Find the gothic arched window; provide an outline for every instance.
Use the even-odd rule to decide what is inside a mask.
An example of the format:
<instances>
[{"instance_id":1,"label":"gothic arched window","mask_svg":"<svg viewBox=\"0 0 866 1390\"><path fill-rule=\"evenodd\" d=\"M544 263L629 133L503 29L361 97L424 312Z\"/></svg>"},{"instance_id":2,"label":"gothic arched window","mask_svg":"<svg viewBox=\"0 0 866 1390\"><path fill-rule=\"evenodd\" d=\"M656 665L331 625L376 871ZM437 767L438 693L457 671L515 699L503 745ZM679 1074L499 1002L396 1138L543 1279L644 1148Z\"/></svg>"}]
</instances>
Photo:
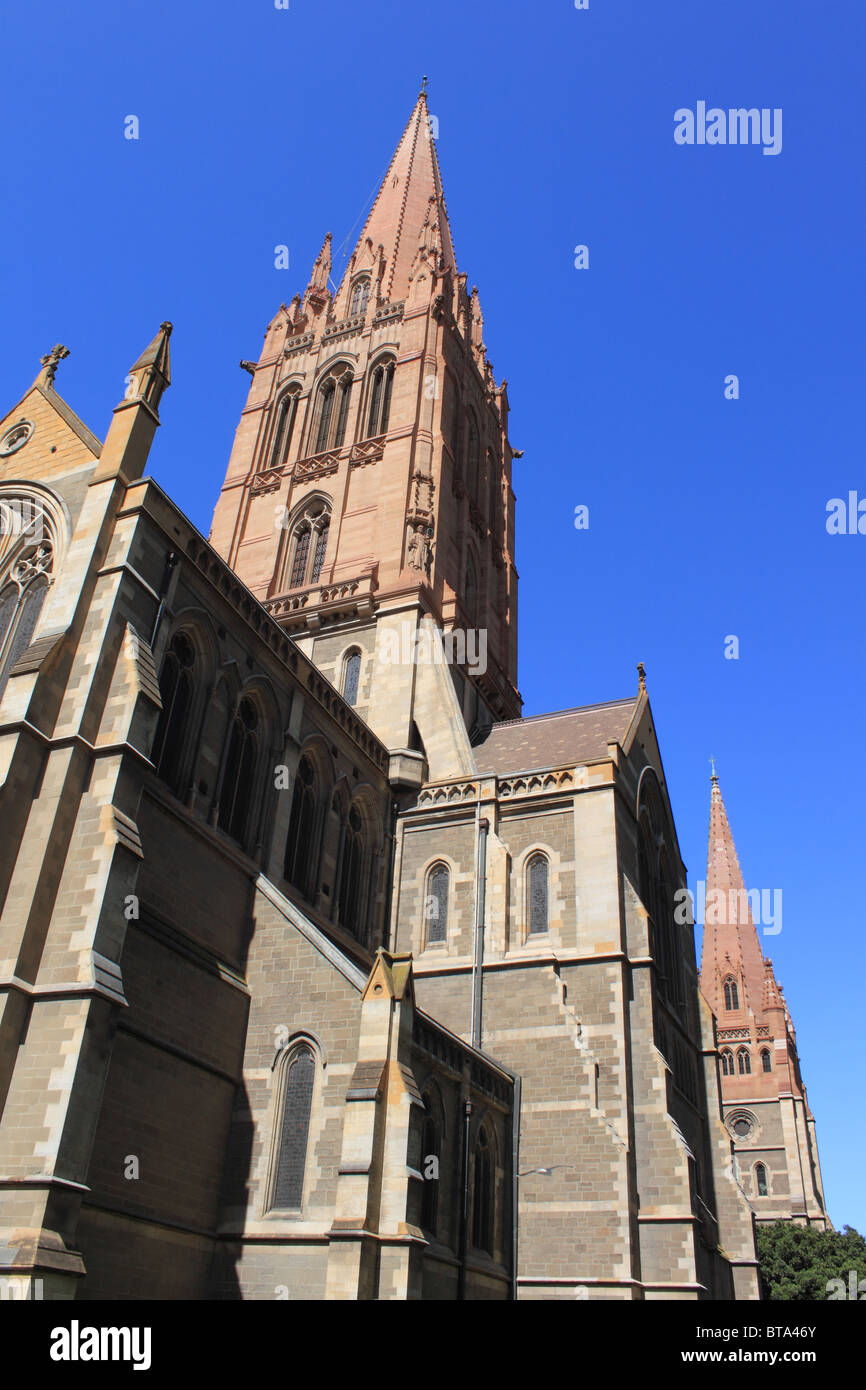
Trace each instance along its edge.
<instances>
[{"instance_id":1,"label":"gothic arched window","mask_svg":"<svg viewBox=\"0 0 866 1390\"><path fill-rule=\"evenodd\" d=\"M287 560L285 572L288 590L319 583L328 545L330 518L327 502L320 498L314 498L305 506L300 515L296 515L291 529L286 554Z\"/></svg>"},{"instance_id":2,"label":"gothic arched window","mask_svg":"<svg viewBox=\"0 0 866 1390\"><path fill-rule=\"evenodd\" d=\"M3 692L11 670L30 645L55 570L57 537L55 523L41 499L11 493L0 498L0 697Z\"/></svg>"},{"instance_id":3,"label":"gothic arched window","mask_svg":"<svg viewBox=\"0 0 866 1390\"><path fill-rule=\"evenodd\" d=\"M474 1154L472 1240L474 1247L493 1255L494 1215L493 1167L490 1141L486 1129L483 1125L479 1131Z\"/></svg>"},{"instance_id":4,"label":"gothic arched window","mask_svg":"<svg viewBox=\"0 0 866 1390\"><path fill-rule=\"evenodd\" d=\"M193 705L195 664L195 649L188 635L181 630L173 635L163 663L159 680L162 710L154 739L151 757L159 775L176 795L182 795L184 790L182 783L188 748L189 723Z\"/></svg>"},{"instance_id":5,"label":"gothic arched window","mask_svg":"<svg viewBox=\"0 0 866 1390\"><path fill-rule=\"evenodd\" d=\"M446 865L440 863L431 867L428 873L424 900L425 904L425 931L424 938L425 944L443 942L447 940L448 913L450 882L450 872Z\"/></svg>"},{"instance_id":6,"label":"gothic arched window","mask_svg":"<svg viewBox=\"0 0 866 1390\"><path fill-rule=\"evenodd\" d=\"M361 665L361 653L358 649L354 649L346 655L343 665L342 694L345 700L349 705L354 707L357 703Z\"/></svg>"},{"instance_id":7,"label":"gothic arched window","mask_svg":"<svg viewBox=\"0 0 866 1390\"><path fill-rule=\"evenodd\" d=\"M300 761L295 780L284 864L284 878L291 883L308 899L312 899L318 875L318 866L314 861L314 845L316 832L317 802L315 770L310 758L304 754Z\"/></svg>"},{"instance_id":8,"label":"gothic arched window","mask_svg":"<svg viewBox=\"0 0 866 1390\"><path fill-rule=\"evenodd\" d=\"M218 825L243 846L246 837L253 796L259 741L259 715L255 704L250 698L243 698L239 704L230 728L228 747L219 802Z\"/></svg>"},{"instance_id":9,"label":"gothic arched window","mask_svg":"<svg viewBox=\"0 0 866 1390\"><path fill-rule=\"evenodd\" d=\"M736 1011L739 1007L738 984L732 977L726 980L724 986L724 998L726 1011Z\"/></svg>"},{"instance_id":10,"label":"gothic arched window","mask_svg":"<svg viewBox=\"0 0 866 1390\"><path fill-rule=\"evenodd\" d=\"M764 1197L768 1195L767 1169L764 1164L759 1162L755 1166L755 1170L756 1194L760 1197Z\"/></svg>"},{"instance_id":11,"label":"gothic arched window","mask_svg":"<svg viewBox=\"0 0 866 1390\"><path fill-rule=\"evenodd\" d=\"M363 820L358 807L353 805L350 809L343 837L338 896L339 924L356 937L360 937L363 906L361 900L364 851Z\"/></svg>"},{"instance_id":12,"label":"gothic arched window","mask_svg":"<svg viewBox=\"0 0 866 1390\"><path fill-rule=\"evenodd\" d=\"M738 1070L740 1074L751 1074L751 1064L750 1055L747 1049L741 1048L737 1053Z\"/></svg>"},{"instance_id":13,"label":"gothic arched window","mask_svg":"<svg viewBox=\"0 0 866 1390\"><path fill-rule=\"evenodd\" d=\"M734 1075L735 1071L734 1060L733 1054L730 1051L726 1050L721 1053L722 1074L725 1076Z\"/></svg>"},{"instance_id":14,"label":"gothic arched window","mask_svg":"<svg viewBox=\"0 0 866 1390\"><path fill-rule=\"evenodd\" d=\"M291 568L290 583L291 588L301 587L306 580L311 538L311 530L309 524L302 523L298 528L295 534Z\"/></svg>"},{"instance_id":15,"label":"gothic arched window","mask_svg":"<svg viewBox=\"0 0 866 1390\"><path fill-rule=\"evenodd\" d=\"M764 1073L770 1073L772 1070L772 1057L769 1049L765 1048L761 1050L761 1054L762 1069Z\"/></svg>"},{"instance_id":16,"label":"gothic arched window","mask_svg":"<svg viewBox=\"0 0 866 1390\"><path fill-rule=\"evenodd\" d=\"M313 561L310 578L310 582L316 584L319 580L326 552L329 533L329 519L326 517L316 531L316 542L313 553Z\"/></svg>"},{"instance_id":17,"label":"gothic arched window","mask_svg":"<svg viewBox=\"0 0 866 1390\"><path fill-rule=\"evenodd\" d=\"M317 424L314 448L315 453L323 451L327 446L334 403L335 389L335 382L332 378L325 381L319 391Z\"/></svg>"},{"instance_id":18,"label":"gothic arched window","mask_svg":"<svg viewBox=\"0 0 866 1390\"><path fill-rule=\"evenodd\" d=\"M330 370L319 385L313 419L313 454L340 447L344 441L351 394L352 380L351 371L342 363Z\"/></svg>"},{"instance_id":19,"label":"gothic arched window","mask_svg":"<svg viewBox=\"0 0 866 1390\"><path fill-rule=\"evenodd\" d=\"M478 429L474 414L470 410L467 429L467 461L466 484L470 497L473 501L477 500L480 458L480 446Z\"/></svg>"},{"instance_id":20,"label":"gothic arched window","mask_svg":"<svg viewBox=\"0 0 866 1390\"><path fill-rule=\"evenodd\" d=\"M387 432L389 424L391 399L395 367L394 358L388 358L378 363L373 370L371 381L366 436L370 438Z\"/></svg>"},{"instance_id":21,"label":"gothic arched window","mask_svg":"<svg viewBox=\"0 0 866 1390\"><path fill-rule=\"evenodd\" d=\"M290 1053L284 1065L283 1089L274 1184L271 1207L276 1209L299 1210L302 1206L316 1068L316 1060L312 1047L303 1043Z\"/></svg>"},{"instance_id":22,"label":"gothic arched window","mask_svg":"<svg viewBox=\"0 0 866 1390\"><path fill-rule=\"evenodd\" d=\"M363 277L356 281L352 289L349 310L349 316L353 316L365 314L370 292L370 277Z\"/></svg>"},{"instance_id":23,"label":"gothic arched window","mask_svg":"<svg viewBox=\"0 0 866 1390\"><path fill-rule=\"evenodd\" d=\"M549 928L549 867L547 857L540 852L531 856L526 868L527 931L529 935L547 932Z\"/></svg>"},{"instance_id":24,"label":"gothic arched window","mask_svg":"<svg viewBox=\"0 0 866 1390\"><path fill-rule=\"evenodd\" d=\"M425 1107L421 1144L421 1171L424 1181L421 1206L420 1223L423 1229L429 1231L435 1238L437 1234L438 1222L439 1167L444 1126L441 1102L435 1091L425 1091L422 1096Z\"/></svg>"},{"instance_id":25,"label":"gothic arched window","mask_svg":"<svg viewBox=\"0 0 866 1390\"><path fill-rule=\"evenodd\" d=\"M301 388L293 387L283 397L278 408L278 416L270 462L270 467L281 467L287 462L297 417Z\"/></svg>"},{"instance_id":26,"label":"gothic arched window","mask_svg":"<svg viewBox=\"0 0 866 1390\"><path fill-rule=\"evenodd\" d=\"M475 567L472 558L468 556L466 565L464 589L464 606L469 617L473 619L476 613L477 599L477 579Z\"/></svg>"}]
</instances>

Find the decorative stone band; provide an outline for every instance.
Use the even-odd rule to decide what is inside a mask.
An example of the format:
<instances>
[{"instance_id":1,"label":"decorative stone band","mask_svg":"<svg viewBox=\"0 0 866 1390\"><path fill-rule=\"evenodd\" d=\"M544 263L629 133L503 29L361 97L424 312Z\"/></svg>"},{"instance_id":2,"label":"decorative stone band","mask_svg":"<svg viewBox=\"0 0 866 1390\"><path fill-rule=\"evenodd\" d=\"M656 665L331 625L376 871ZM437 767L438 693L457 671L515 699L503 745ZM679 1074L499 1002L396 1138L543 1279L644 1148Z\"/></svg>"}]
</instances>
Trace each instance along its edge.
<instances>
[{"instance_id":1,"label":"decorative stone band","mask_svg":"<svg viewBox=\"0 0 866 1390\"><path fill-rule=\"evenodd\" d=\"M371 571L364 575L334 583L318 585L277 596L265 602L266 611L285 628L297 628L303 626L318 627L324 615L335 616L343 612L351 612L363 617L372 614L373 608L374 576Z\"/></svg>"},{"instance_id":2,"label":"decorative stone band","mask_svg":"<svg viewBox=\"0 0 866 1390\"><path fill-rule=\"evenodd\" d=\"M357 334L363 329L365 319L362 313L335 323L326 329L322 336L322 342L329 342L341 337Z\"/></svg>"},{"instance_id":3,"label":"decorative stone band","mask_svg":"<svg viewBox=\"0 0 866 1390\"><path fill-rule=\"evenodd\" d=\"M384 304L377 309L373 319L373 326L378 327L387 322L402 318L404 307L404 301L394 301L396 302Z\"/></svg>"},{"instance_id":4,"label":"decorative stone band","mask_svg":"<svg viewBox=\"0 0 866 1390\"><path fill-rule=\"evenodd\" d=\"M309 332L291 339L286 343L283 349L283 356L288 357L310 349L314 343L315 335L313 332Z\"/></svg>"},{"instance_id":5,"label":"decorative stone band","mask_svg":"<svg viewBox=\"0 0 866 1390\"><path fill-rule=\"evenodd\" d=\"M356 444L352 447L350 454L350 466L360 466L378 461L383 457L385 443L387 436L384 434Z\"/></svg>"},{"instance_id":6,"label":"decorative stone band","mask_svg":"<svg viewBox=\"0 0 866 1390\"><path fill-rule=\"evenodd\" d=\"M572 790L578 786L585 787L589 785L585 768L581 766L523 775L518 777L498 778L491 774L484 774L482 795L503 799L534 796ZM471 780L427 785L422 789L418 801L418 806L459 804L475 800L479 794L479 784Z\"/></svg>"}]
</instances>

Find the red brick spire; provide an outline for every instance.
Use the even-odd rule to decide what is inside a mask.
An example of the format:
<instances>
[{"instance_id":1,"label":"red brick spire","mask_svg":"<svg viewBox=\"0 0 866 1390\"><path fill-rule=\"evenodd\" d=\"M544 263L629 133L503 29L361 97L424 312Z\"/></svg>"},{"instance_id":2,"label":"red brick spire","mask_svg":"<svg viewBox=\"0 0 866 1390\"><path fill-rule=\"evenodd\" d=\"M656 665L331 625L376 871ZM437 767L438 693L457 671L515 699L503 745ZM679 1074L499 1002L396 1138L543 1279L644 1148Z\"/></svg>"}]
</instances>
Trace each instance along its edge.
<instances>
[{"instance_id":1,"label":"red brick spire","mask_svg":"<svg viewBox=\"0 0 866 1390\"><path fill-rule=\"evenodd\" d=\"M362 269L371 269L374 280L378 278L378 261L380 250L385 262L380 293L385 302L404 299L409 289L409 278L421 231L429 215L435 217L444 269L455 268L455 259L425 90L421 90L354 250L341 285L340 296L344 293L348 281Z\"/></svg>"},{"instance_id":2,"label":"red brick spire","mask_svg":"<svg viewBox=\"0 0 866 1390\"><path fill-rule=\"evenodd\" d=\"M706 896L701 973L701 989L717 1016L728 1024L744 1023L752 1012L757 1022L763 1022L765 965L715 768L712 779ZM731 980L736 986L738 1009L726 1009L725 980Z\"/></svg>"}]
</instances>

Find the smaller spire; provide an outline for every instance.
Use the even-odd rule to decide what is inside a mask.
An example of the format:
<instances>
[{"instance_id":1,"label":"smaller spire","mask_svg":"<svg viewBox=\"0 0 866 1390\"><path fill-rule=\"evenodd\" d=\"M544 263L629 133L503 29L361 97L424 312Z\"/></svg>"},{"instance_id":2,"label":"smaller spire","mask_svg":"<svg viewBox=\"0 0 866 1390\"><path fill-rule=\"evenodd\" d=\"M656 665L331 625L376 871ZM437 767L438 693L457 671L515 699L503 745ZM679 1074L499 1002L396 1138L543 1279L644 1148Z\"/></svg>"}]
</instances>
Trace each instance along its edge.
<instances>
[{"instance_id":1,"label":"smaller spire","mask_svg":"<svg viewBox=\"0 0 866 1390\"><path fill-rule=\"evenodd\" d=\"M57 367L62 360L69 356L69 348L59 343L54 345L50 352L40 357L40 362L43 369L36 380L44 386L53 386Z\"/></svg>"}]
</instances>

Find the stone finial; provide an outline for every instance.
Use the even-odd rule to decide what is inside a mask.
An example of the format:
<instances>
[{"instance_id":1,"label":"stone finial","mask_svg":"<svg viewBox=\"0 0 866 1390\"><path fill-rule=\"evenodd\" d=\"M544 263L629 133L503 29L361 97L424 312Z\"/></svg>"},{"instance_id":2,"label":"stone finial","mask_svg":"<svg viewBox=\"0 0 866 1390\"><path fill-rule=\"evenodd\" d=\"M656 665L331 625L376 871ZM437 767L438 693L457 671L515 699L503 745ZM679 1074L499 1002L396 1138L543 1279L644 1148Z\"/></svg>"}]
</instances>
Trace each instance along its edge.
<instances>
[{"instance_id":1,"label":"stone finial","mask_svg":"<svg viewBox=\"0 0 866 1390\"><path fill-rule=\"evenodd\" d=\"M43 371L40 375L40 379L43 385L53 386L54 379L59 362L69 356L69 349L61 344L55 344L49 353L41 357L40 361Z\"/></svg>"},{"instance_id":2,"label":"stone finial","mask_svg":"<svg viewBox=\"0 0 866 1390\"><path fill-rule=\"evenodd\" d=\"M644 663L640 662L637 665L637 669L639 680L639 692L646 692L646 680Z\"/></svg>"},{"instance_id":3,"label":"stone finial","mask_svg":"<svg viewBox=\"0 0 866 1390\"><path fill-rule=\"evenodd\" d=\"M718 783L718 777L716 771L714 756L710 755L709 761L710 761L712 770L711 775L711 781L714 783Z\"/></svg>"}]
</instances>

